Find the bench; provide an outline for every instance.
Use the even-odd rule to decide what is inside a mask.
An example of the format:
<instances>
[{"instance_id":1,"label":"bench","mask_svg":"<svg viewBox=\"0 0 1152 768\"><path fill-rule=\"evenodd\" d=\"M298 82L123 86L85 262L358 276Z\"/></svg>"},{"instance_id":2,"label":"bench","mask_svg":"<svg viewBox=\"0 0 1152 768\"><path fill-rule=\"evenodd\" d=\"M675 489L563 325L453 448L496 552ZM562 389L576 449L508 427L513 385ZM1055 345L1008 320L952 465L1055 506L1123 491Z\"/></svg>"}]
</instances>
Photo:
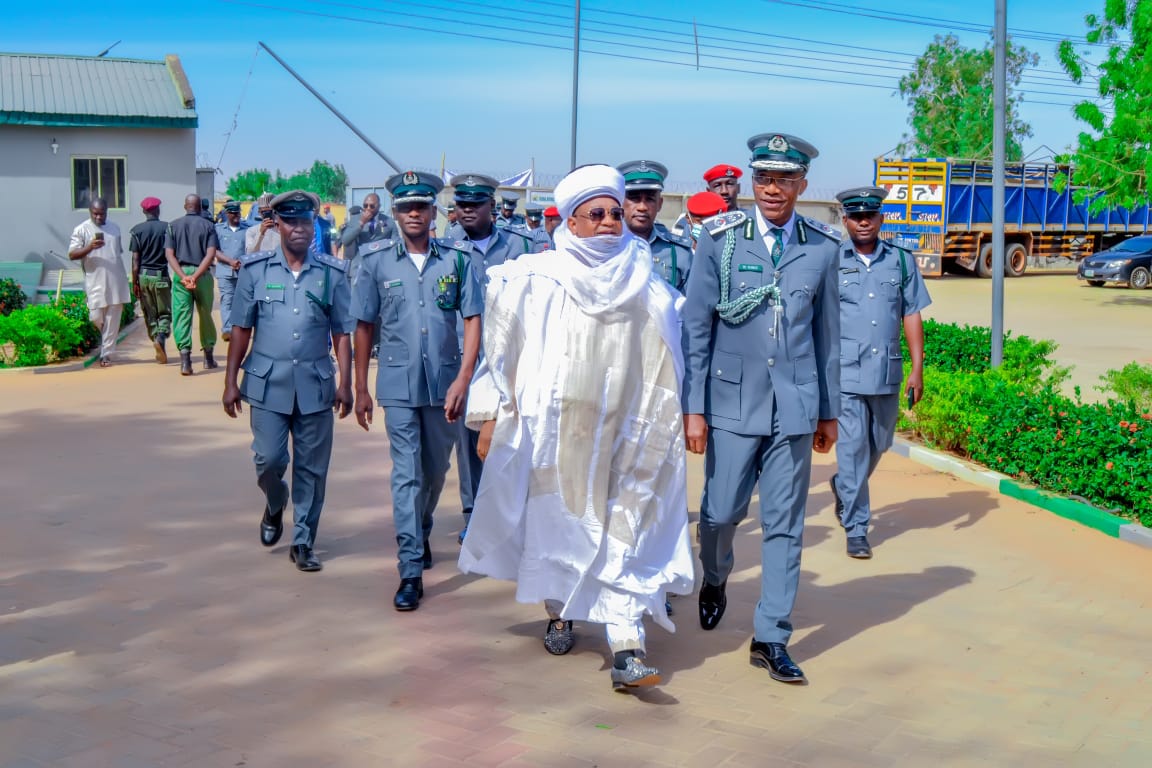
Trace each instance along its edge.
<instances>
[{"instance_id":1,"label":"bench","mask_svg":"<svg viewBox=\"0 0 1152 768\"><path fill-rule=\"evenodd\" d=\"M55 301L61 292L84 291L85 287L83 270L77 268L48 270L37 290L37 303L50 303Z\"/></svg>"},{"instance_id":2,"label":"bench","mask_svg":"<svg viewBox=\"0 0 1152 768\"><path fill-rule=\"evenodd\" d=\"M0 279L11 278L19 285L29 303L34 302L40 286L44 265L40 262L0 262Z\"/></svg>"}]
</instances>

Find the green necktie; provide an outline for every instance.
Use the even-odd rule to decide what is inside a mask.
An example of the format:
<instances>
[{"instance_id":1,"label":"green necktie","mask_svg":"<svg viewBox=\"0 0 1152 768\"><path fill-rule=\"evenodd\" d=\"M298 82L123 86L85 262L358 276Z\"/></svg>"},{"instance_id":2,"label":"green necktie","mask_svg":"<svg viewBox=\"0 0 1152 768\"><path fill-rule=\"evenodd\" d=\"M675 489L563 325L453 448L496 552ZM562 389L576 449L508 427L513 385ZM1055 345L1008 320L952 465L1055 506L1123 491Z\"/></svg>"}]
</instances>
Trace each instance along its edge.
<instances>
[{"instance_id":1,"label":"green necktie","mask_svg":"<svg viewBox=\"0 0 1152 768\"><path fill-rule=\"evenodd\" d=\"M772 228L771 231L775 238L771 252L771 257L774 265L778 266L782 256L785 231L783 228Z\"/></svg>"}]
</instances>

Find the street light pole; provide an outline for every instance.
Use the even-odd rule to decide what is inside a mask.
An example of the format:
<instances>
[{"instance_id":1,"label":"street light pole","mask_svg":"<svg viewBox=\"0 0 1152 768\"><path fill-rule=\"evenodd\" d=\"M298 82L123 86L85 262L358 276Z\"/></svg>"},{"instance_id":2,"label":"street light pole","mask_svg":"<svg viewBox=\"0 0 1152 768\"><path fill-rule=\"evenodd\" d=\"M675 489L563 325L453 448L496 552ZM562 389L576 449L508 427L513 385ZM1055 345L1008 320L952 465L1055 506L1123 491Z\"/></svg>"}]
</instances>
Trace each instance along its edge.
<instances>
[{"instance_id":1,"label":"street light pole","mask_svg":"<svg viewBox=\"0 0 1152 768\"><path fill-rule=\"evenodd\" d=\"M580 36L581 19L580 6L580 0L575 0L575 10L573 46L573 76L572 91L571 124L570 169L574 169L576 165L579 80Z\"/></svg>"},{"instance_id":2,"label":"street light pole","mask_svg":"<svg viewBox=\"0 0 1152 768\"><path fill-rule=\"evenodd\" d=\"M1004 236L1005 222L1006 111L1007 103L1006 53L1007 39L1006 14L1006 0L995 0L994 53L994 104L992 226L992 281L992 313L990 362L992 367L999 367L1003 360L1004 318L1005 242Z\"/></svg>"}]
</instances>

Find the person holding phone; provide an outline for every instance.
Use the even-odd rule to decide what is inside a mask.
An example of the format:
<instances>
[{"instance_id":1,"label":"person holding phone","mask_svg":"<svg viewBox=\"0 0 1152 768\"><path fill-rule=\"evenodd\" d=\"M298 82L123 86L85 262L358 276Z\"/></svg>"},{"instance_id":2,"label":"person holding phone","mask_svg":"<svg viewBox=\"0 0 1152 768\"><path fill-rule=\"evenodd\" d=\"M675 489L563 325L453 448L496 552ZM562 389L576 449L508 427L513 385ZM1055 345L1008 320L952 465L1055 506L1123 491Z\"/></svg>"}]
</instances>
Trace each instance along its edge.
<instances>
[{"instance_id":1,"label":"person holding phone","mask_svg":"<svg viewBox=\"0 0 1152 768\"><path fill-rule=\"evenodd\" d=\"M130 289L127 274L121 255L121 234L117 225L107 221L107 204L103 197L95 197L89 205L89 218L76 227L71 234L68 257L74 261L81 261L84 272L86 298L91 320L101 331L100 356L99 366L103 368L111 365L111 356L120 327L122 306L130 300Z\"/></svg>"},{"instance_id":2,"label":"person holding phone","mask_svg":"<svg viewBox=\"0 0 1152 768\"><path fill-rule=\"evenodd\" d=\"M915 260L905 251L879 239L887 190L879 187L861 187L843 191L836 196L843 208L843 223L850 239L841 246L837 277L841 311L841 390L837 445L837 472L830 480L837 515L847 534L847 556L861 560L873 557L867 534L871 513L868 481L884 453L891 447L900 408L901 382L910 409L922 396L924 346L921 312L931 301ZM912 366L905 383L900 339L901 328L907 339Z\"/></svg>"}]
</instances>

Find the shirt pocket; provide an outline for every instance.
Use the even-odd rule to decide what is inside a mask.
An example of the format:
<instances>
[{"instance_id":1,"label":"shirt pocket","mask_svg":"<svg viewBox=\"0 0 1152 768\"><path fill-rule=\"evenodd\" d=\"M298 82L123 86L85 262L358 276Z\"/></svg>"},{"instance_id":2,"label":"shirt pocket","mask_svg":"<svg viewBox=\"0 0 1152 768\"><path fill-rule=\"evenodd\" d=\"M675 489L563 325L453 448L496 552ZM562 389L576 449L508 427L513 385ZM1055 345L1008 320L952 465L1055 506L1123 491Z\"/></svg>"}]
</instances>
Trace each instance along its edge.
<instances>
[{"instance_id":1,"label":"shirt pocket","mask_svg":"<svg viewBox=\"0 0 1152 768\"><path fill-rule=\"evenodd\" d=\"M442 275L436 279L436 292L435 301L438 308L447 311L457 311L460 307L460 277L454 273Z\"/></svg>"},{"instance_id":2,"label":"shirt pocket","mask_svg":"<svg viewBox=\"0 0 1152 768\"><path fill-rule=\"evenodd\" d=\"M251 353L242 366L245 374L241 389L242 393L249 402L263 403L269 377L274 363L272 359L258 353Z\"/></svg>"},{"instance_id":3,"label":"shirt pocket","mask_svg":"<svg viewBox=\"0 0 1152 768\"><path fill-rule=\"evenodd\" d=\"M399 400L406 400L410 399L408 368L408 350L406 346L394 344L382 344L378 350L377 385L377 394L380 399Z\"/></svg>"},{"instance_id":4,"label":"shirt pocket","mask_svg":"<svg viewBox=\"0 0 1152 768\"><path fill-rule=\"evenodd\" d=\"M716 352L713 356L709 373L709 381L707 410L712 415L730 419L740 419L741 409L742 358L734 354L723 352Z\"/></svg>"},{"instance_id":5,"label":"shirt pocket","mask_svg":"<svg viewBox=\"0 0 1152 768\"><path fill-rule=\"evenodd\" d=\"M861 276L859 270L854 270L850 272L840 272L838 281L839 295L841 302L852 304L858 304L861 287Z\"/></svg>"},{"instance_id":6,"label":"shirt pocket","mask_svg":"<svg viewBox=\"0 0 1152 768\"><path fill-rule=\"evenodd\" d=\"M380 281L379 288L381 302L380 319L382 323L394 323L398 322L406 299L403 282L398 280L386 281Z\"/></svg>"},{"instance_id":7,"label":"shirt pocket","mask_svg":"<svg viewBox=\"0 0 1152 768\"><path fill-rule=\"evenodd\" d=\"M762 263L734 263L731 283L733 295L755 289L771 283L772 275Z\"/></svg>"},{"instance_id":8,"label":"shirt pocket","mask_svg":"<svg viewBox=\"0 0 1152 768\"><path fill-rule=\"evenodd\" d=\"M330 407L334 403L335 389L335 383L333 365L330 358L325 358L316 362L314 367L319 380L319 393L320 403Z\"/></svg>"},{"instance_id":9,"label":"shirt pocket","mask_svg":"<svg viewBox=\"0 0 1152 768\"><path fill-rule=\"evenodd\" d=\"M884 382L888 385L897 386L903 381L903 365L902 350L899 341L887 343L886 377Z\"/></svg>"}]
</instances>

